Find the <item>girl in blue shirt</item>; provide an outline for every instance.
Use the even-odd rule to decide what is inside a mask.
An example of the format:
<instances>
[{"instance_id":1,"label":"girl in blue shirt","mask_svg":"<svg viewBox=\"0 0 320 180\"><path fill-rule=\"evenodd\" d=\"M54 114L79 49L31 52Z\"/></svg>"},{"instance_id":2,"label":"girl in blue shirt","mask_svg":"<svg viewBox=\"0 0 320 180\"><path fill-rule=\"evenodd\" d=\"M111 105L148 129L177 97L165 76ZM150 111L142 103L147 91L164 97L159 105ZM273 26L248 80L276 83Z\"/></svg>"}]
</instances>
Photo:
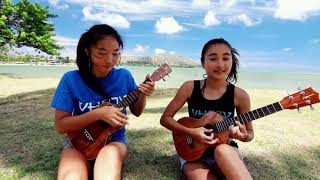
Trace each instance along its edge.
<instances>
[{"instance_id":1,"label":"girl in blue shirt","mask_svg":"<svg viewBox=\"0 0 320 180\"><path fill-rule=\"evenodd\" d=\"M128 106L133 115L138 116L143 112L146 102L146 96L150 95L154 90L154 82L145 82L137 86L130 72L126 69L113 67L119 63L120 53L123 47L123 42L121 37L115 29L105 24L92 26L87 32L82 34L77 47L77 54L76 61L78 70L68 72L64 74L57 88L54 96L50 105L55 109L55 127L58 133L66 133L83 129L90 124L100 120L104 121L120 130L114 132L111 136L111 142L105 145L99 152L95 161L89 161L77 150L72 145L68 139L64 144L64 148L60 160L58 171L58 180L71 178L76 179L86 179L92 175L95 179L121 179L121 173L122 165L127 156L127 152L125 132L125 126L127 122L126 108L122 110L113 106L105 106L96 108L105 101L117 104L132 91L137 88L140 90L141 94L134 103Z\"/></svg>"}]
</instances>

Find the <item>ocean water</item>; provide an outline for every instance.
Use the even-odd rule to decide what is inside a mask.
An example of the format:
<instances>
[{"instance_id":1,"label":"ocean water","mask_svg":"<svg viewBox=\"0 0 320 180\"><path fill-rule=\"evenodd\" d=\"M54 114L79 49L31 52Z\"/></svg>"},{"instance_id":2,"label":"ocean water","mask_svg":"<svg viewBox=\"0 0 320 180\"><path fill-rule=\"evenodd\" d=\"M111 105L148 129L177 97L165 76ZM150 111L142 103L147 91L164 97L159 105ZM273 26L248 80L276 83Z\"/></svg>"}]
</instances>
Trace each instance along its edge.
<instances>
[{"instance_id":1,"label":"ocean water","mask_svg":"<svg viewBox=\"0 0 320 180\"><path fill-rule=\"evenodd\" d=\"M304 88L310 86L318 90L320 89L320 73L296 72L266 72L244 71L240 70L238 78L236 85L243 88L258 89L275 89L291 91L295 91L299 87ZM77 66L62 66L56 65L52 66L20 65L0 65L0 75L3 75L16 78L44 78L42 77L59 78L59 80L64 73L71 70L77 69ZM169 77L165 77L165 81L160 80L157 84L157 87L166 88L177 88L181 86L183 82L188 80L199 79L203 79L204 70L201 68L187 68L173 67ZM131 71L137 83L142 83L146 75L147 74L152 74L158 67L124 66L123 66Z\"/></svg>"}]
</instances>

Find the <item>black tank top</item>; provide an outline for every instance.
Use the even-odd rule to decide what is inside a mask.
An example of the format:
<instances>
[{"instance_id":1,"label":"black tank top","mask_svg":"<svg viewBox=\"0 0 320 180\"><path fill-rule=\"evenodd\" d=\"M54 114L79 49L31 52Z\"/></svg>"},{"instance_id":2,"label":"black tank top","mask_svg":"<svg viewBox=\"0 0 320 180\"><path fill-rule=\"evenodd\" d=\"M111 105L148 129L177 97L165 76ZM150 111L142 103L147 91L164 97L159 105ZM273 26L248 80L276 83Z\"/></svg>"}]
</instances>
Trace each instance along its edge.
<instances>
[{"instance_id":1,"label":"black tank top","mask_svg":"<svg viewBox=\"0 0 320 180\"><path fill-rule=\"evenodd\" d=\"M191 117L199 119L200 118L208 112L211 111L218 113L224 117L224 119L234 117L234 112L235 108L234 103L234 90L235 86L233 84L229 83L228 83L226 92L218 99L214 100L208 100L204 98L202 94L202 90L200 86L200 80L195 80L194 83L193 91L191 96L188 100L188 107L189 117Z\"/></svg>"}]
</instances>

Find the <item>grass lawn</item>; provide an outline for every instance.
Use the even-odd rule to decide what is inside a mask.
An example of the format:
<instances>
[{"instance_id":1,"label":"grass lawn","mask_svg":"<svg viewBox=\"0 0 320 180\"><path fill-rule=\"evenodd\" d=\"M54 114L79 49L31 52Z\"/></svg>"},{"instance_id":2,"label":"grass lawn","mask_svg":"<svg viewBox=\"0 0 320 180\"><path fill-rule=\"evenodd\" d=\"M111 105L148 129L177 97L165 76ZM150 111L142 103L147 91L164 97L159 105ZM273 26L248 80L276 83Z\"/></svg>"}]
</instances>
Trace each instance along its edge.
<instances>
[{"instance_id":1,"label":"grass lawn","mask_svg":"<svg viewBox=\"0 0 320 180\"><path fill-rule=\"evenodd\" d=\"M57 134L53 127L53 111L49 106L54 89L48 89L24 93L20 93L0 98L0 140L1 144L0 155L0 179L55 179L59 157L65 136ZM254 179L320 179L320 109L320 105L316 104L314 112L305 107L300 114L295 111L286 110L254 121L255 136L254 140L248 143L238 142L246 163ZM129 155L124 168L124 179L176 179L178 172L179 161L174 148L170 132L159 124L160 117L164 109L175 93L175 89L156 90L153 96L148 98L147 107L143 115L137 118L129 114L130 122L127 128ZM267 90L253 90L248 90L251 100L253 109L278 101L286 95L285 91ZM188 115L185 107L175 117L182 117Z\"/></svg>"}]
</instances>

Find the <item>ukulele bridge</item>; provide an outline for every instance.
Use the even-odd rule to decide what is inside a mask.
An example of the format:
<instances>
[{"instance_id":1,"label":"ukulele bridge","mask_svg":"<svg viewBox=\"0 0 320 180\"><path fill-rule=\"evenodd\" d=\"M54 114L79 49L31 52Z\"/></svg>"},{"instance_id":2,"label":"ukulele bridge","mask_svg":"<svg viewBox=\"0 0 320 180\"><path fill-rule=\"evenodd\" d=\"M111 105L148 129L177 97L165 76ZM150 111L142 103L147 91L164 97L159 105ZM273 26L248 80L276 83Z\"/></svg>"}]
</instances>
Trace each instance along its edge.
<instances>
[{"instance_id":1,"label":"ukulele bridge","mask_svg":"<svg viewBox=\"0 0 320 180\"><path fill-rule=\"evenodd\" d=\"M187 143L189 145L191 145L193 142L192 138L189 136L186 137Z\"/></svg>"},{"instance_id":2,"label":"ukulele bridge","mask_svg":"<svg viewBox=\"0 0 320 180\"><path fill-rule=\"evenodd\" d=\"M86 128L85 130L84 128L84 132L83 132L87 139L91 142L95 141L94 140Z\"/></svg>"}]
</instances>

